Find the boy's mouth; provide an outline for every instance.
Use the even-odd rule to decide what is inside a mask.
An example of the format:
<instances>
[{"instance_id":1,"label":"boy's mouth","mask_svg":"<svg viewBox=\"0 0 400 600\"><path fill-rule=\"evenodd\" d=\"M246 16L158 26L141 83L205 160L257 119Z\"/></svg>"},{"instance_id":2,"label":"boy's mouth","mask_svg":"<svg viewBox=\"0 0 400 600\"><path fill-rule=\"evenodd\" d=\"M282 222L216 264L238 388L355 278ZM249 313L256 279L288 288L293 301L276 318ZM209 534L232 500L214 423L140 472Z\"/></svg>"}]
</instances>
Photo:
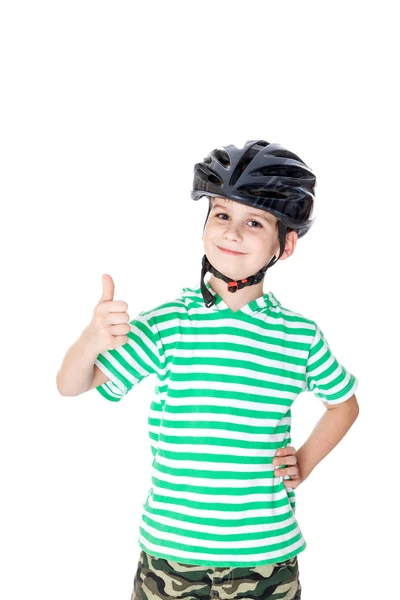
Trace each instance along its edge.
<instances>
[{"instance_id":1,"label":"boy's mouth","mask_svg":"<svg viewBox=\"0 0 400 600\"><path fill-rule=\"evenodd\" d=\"M245 255L245 253L232 251L228 249L226 249L222 247L217 246L217 248L221 250L223 253L233 255Z\"/></svg>"}]
</instances>

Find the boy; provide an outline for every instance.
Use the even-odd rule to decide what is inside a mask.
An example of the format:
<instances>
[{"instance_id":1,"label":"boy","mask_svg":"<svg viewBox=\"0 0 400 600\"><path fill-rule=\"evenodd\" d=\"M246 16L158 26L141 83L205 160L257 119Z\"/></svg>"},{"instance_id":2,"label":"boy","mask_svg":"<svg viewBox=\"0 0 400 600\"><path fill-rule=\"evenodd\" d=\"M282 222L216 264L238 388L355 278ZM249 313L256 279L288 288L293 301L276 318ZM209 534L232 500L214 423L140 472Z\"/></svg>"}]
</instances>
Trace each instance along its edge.
<instances>
[{"instance_id":1,"label":"boy","mask_svg":"<svg viewBox=\"0 0 400 600\"><path fill-rule=\"evenodd\" d=\"M139 314L122 333L130 333L122 345L97 354L92 384L107 400L118 401L143 378L154 372L158 377L150 410L149 427L153 457L151 489L143 507L139 541L141 552L131 600L146 597L162 598L181 597L173 593L202 593L211 575L211 594L221 589L232 592L233 585L238 596L251 586L256 598L301 598L297 555L307 547L295 517L295 488L339 442L359 415L355 393L359 381L335 359L317 323L282 306L272 292L263 293L263 279L268 268L293 254L297 240L310 229L316 179L313 173L298 156L278 145L254 139L240 149L231 145L212 151L202 162L195 165L192 199L209 196L209 209L203 233L204 248L200 283L183 289L179 298ZM291 405L301 391L313 391L328 409L300 451L274 459L280 449L290 450ZM284 474L296 478L287 487L276 465L293 464ZM103 295L102 302L113 301L112 279L108 295ZM203 281L208 270L212 274L208 282ZM98 322L92 333L101 331Z\"/></svg>"}]
</instances>

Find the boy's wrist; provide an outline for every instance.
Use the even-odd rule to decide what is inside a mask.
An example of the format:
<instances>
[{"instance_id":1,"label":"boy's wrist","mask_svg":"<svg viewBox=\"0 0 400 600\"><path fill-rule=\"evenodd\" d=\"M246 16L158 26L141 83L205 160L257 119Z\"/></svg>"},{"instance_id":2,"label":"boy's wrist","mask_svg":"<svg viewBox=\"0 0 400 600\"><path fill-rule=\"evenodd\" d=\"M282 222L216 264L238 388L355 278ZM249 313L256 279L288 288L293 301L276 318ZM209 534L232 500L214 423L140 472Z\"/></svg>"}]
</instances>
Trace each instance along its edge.
<instances>
[{"instance_id":1,"label":"boy's wrist","mask_svg":"<svg viewBox=\"0 0 400 600\"><path fill-rule=\"evenodd\" d=\"M98 356L102 351L102 349L99 349L95 342L95 338L91 329L90 324L82 331L80 338L83 347L85 358L86 359L90 360L94 363Z\"/></svg>"},{"instance_id":2,"label":"boy's wrist","mask_svg":"<svg viewBox=\"0 0 400 600\"><path fill-rule=\"evenodd\" d=\"M296 453L297 465L301 482L302 484L306 480L313 470L314 466L310 465L310 464L306 459L306 451L304 451L304 445Z\"/></svg>"}]
</instances>

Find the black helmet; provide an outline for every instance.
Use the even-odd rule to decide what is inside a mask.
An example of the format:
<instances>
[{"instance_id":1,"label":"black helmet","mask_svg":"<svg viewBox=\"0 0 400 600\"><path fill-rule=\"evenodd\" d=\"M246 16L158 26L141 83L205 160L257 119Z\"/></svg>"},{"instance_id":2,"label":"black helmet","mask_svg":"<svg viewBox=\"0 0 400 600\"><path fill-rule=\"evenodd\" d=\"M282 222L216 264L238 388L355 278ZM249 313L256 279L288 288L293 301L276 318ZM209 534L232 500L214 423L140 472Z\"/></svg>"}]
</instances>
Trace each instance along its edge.
<instances>
[{"instance_id":1,"label":"black helmet","mask_svg":"<svg viewBox=\"0 0 400 600\"><path fill-rule=\"evenodd\" d=\"M264 140L250 140L241 149L231 145L215 149L201 162L195 165L193 185L191 196L194 201L204 196L209 196L209 206L206 222L211 208L211 196L220 197L234 200L250 206L268 211L277 217L279 229L280 251L279 257L275 257L256 274L239 281L232 280L215 269L204 254L202 261L201 288L206 305L210 306L216 301L204 284L204 276L208 270L217 277L227 282L229 291L233 292L247 285L253 285L262 280L267 269L278 261L284 250L287 229L294 229L300 238L309 230L313 222L312 216L314 200L314 189L316 185L316 177L309 167L295 154L279 145L270 143Z\"/></svg>"}]
</instances>

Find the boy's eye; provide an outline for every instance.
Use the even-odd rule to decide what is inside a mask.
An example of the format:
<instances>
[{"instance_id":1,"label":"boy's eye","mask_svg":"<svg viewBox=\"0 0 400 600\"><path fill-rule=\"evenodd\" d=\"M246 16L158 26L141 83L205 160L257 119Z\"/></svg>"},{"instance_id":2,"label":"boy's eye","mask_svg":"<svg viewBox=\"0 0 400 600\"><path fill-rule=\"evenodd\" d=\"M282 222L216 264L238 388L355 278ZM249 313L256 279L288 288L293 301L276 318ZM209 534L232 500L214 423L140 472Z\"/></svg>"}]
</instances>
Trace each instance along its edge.
<instances>
[{"instance_id":1,"label":"boy's eye","mask_svg":"<svg viewBox=\"0 0 400 600\"><path fill-rule=\"evenodd\" d=\"M256 221L252 220L248 222L256 223L259 226L257 227L262 227L262 225ZM217 217L224 216L228 216L224 213L220 213L216 215Z\"/></svg>"}]
</instances>

